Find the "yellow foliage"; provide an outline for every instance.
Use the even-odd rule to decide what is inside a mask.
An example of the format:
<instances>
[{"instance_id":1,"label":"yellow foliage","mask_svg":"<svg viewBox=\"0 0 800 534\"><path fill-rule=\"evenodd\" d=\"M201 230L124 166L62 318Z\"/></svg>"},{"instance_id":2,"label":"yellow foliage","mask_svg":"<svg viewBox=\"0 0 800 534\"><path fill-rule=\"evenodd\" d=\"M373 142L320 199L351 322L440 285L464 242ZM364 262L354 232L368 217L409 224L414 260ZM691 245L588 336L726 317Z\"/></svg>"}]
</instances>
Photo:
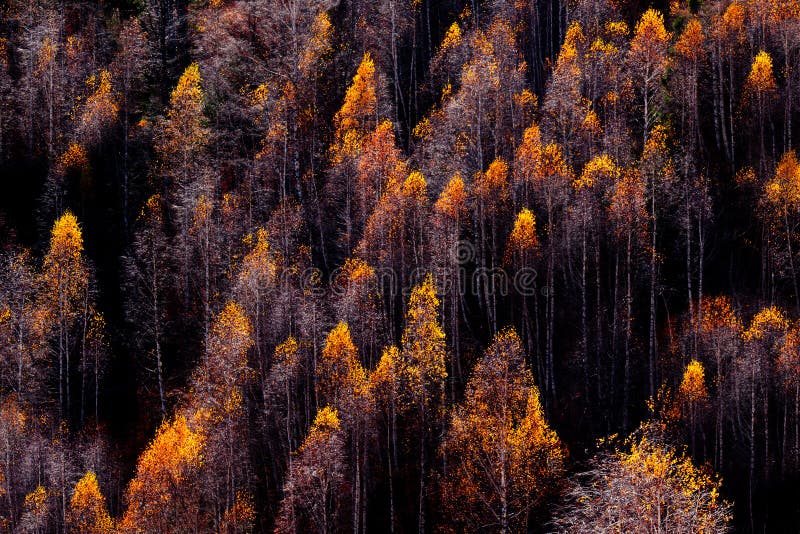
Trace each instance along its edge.
<instances>
[{"instance_id":1,"label":"yellow foliage","mask_svg":"<svg viewBox=\"0 0 800 534\"><path fill-rule=\"evenodd\" d=\"M587 112L581 125L581 128L585 131L595 135L598 135L602 133L602 126L600 118L597 114L593 109L589 109Z\"/></svg>"},{"instance_id":2,"label":"yellow foliage","mask_svg":"<svg viewBox=\"0 0 800 534\"><path fill-rule=\"evenodd\" d=\"M773 71L773 63L772 58L769 53L762 50L756 55L747 78L745 86L748 93L763 95L774 93L777 87Z\"/></svg>"},{"instance_id":3,"label":"yellow foliage","mask_svg":"<svg viewBox=\"0 0 800 534\"><path fill-rule=\"evenodd\" d=\"M432 128L430 120L428 117L424 117L414 128L412 134L416 139L421 140L429 138L432 134Z\"/></svg>"},{"instance_id":4,"label":"yellow foliage","mask_svg":"<svg viewBox=\"0 0 800 534\"><path fill-rule=\"evenodd\" d=\"M670 138L668 126L660 123L654 126L650 132L646 141L642 156L642 160L653 159L661 157L668 153L668 143Z\"/></svg>"},{"instance_id":5,"label":"yellow foliage","mask_svg":"<svg viewBox=\"0 0 800 534\"><path fill-rule=\"evenodd\" d=\"M346 92L344 102L341 108L334 117L334 122L336 126L336 143L332 148L334 155L334 160L340 160L343 155L353 155L359 151L364 137L369 130L367 122L370 118L374 118L377 107L377 85L375 65L371 55L367 52L364 56L350 85Z\"/></svg>"},{"instance_id":6,"label":"yellow foliage","mask_svg":"<svg viewBox=\"0 0 800 534\"><path fill-rule=\"evenodd\" d=\"M646 47L654 45L665 46L671 38L671 34L666 29L664 25L664 18L662 13L653 9L648 9L642 16L636 25L633 39L631 45L633 50L643 52Z\"/></svg>"},{"instance_id":7,"label":"yellow foliage","mask_svg":"<svg viewBox=\"0 0 800 534\"><path fill-rule=\"evenodd\" d=\"M619 49L611 43L604 41L602 38L598 37L592 43L589 49L590 52L594 54L599 54L603 55L610 56L619 52Z\"/></svg>"},{"instance_id":8,"label":"yellow foliage","mask_svg":"<svg viewBox=\"0 0 800 534\"><path fill-rule=\"evenodd\" d=\"M690 403L696 403L704 401L708 398L708 394L705 383L705 371L702 363L696 360L692 360L687 366L684 373L683 378L678 390L683 400Z\"/></svg>"},{"instance_id":9,"label":"yellow foliage","mask_svg":"<svg viewBox=\"0 0 800 534\"><path fill-rule=\"evenodd\" d=\"M443 447L449 459L450 475L444 486L444 504L454 521L453 526L457 531L476 531L488 515L499 516L507 507L509 531L525 530L528 509L553 488L553 482L563 473L566 451L558 437L545 420L538 391L527 368L519 336L511 329L504 329L495 336L493 342L477 365L469 382L463 404L455 407L453 417Z\"/></svg>"},{"instance_id":10,"label":"yellow foliage","mask_svg":"<svg viewBox=\"0 0 800 534\"><path fill-rule=\"evenodd\" d=\"M402 194L407 199L413 200L419 203L424 203L427 199L427 184L424 177L420 171L412 171L405 180L402 187Z\"/></svg>"},{"instance_id":11,"label":"yellow foliage","mask_svg":"<svg viewBox=\"0 0 800 534\"><path fill-rule=\"evenodd\" d=\"M237 302L231 300L217 316L212 326L210 334L209 353L218 358L224 359L226 367L234 371L246 367L247 363L247 351L253 346L252 333L252 326L243 309Z\"/></svg>"},{"instance_id":12,"label":"yellow foliage","mask_svg":"<svg viewBox=\"0 0 800 534\"><path fill-rule=\"evenodd\" d=\"M274 360L276 364L282 364L288 367L294 367L300 359L298 358L299 344L295 337L290 336L282 343L277 346L275 350Z\"/></svg>"},{"instance_id":13,"label":"yellow foliage","mask_svg":"<svg viewBox=\"0 0 800 534\"><path fill-rule=\"evenodd\" d=\"M394 346L385 347L376 369L370 373L369 380L369 385L373 394L379 401L383 401L387 405L391 404L392 400L398 393L401 376L403 372L402 365L402 357L398 348Z\"/></svg>"},{"instance_id":14,"label":"yellow foliage","mask_svg":"<svg viewBox=\"0 0 800 534\"><path fill-rule=\"evenodd\" d=\"M318 435L324 433L329 433L338 431L340 428L340 421L337 410L329 406L325 406L319 410L311 427L310 432L311 435Z\"/></svg>"},{"instance_id":15,"label":"yellow foliage","mask_svg":"<svg viewBox=\"0 0 800 534\"><path fill-rule=\"evenodd\" d=\"M788 328L789 323L783 312L778 308L773 306L762 309L754 316L748 329L743 332L743 339L748 342L760 339L770 332L783 331Z\"/></svg>"},{"instance_id":16,"label":"yellow foliage","mask_svg":"<svg viewBox=\"0 0 800 534\"><path fill-rule=\"evenodd\" d=\"M260 83L256 88L252 90L249 96L250 104L261 109L265 108L268 102L269 98L269 86L265 83Z\"/></svg>"},{"instance_id":17,"label":"yellow foliage","mask_svg":"<svg viewBox=\"0 0 800 534\"><path fill-rule=\"evenodd\" d=\"M604 26L606 33L612 36L616 36L627 37L630 31L628 25L623 21L610 21L605 23L605 26Z\"/></svg>"},{"instance_id":18,"label":"yellow foliage","mask_svg":"<svg viewBox=\"0 0 800 534\"><path fill-rule=\"evenodd\" d=\"M442 393L443 383L447 375L445 359L445 335L438 321L438 312L440 303L432 275L427 275L423 281L413 289L409 300L406 318L406 326L402 336L402 352L418 403L425 404L435 396Z\"/></svg>"},{"instance_id":19,"label":"yellow foliage","mask_svg":"<svg viewBox=\"0 0 800 534\"><path fill-rule=\"evenodd\" d=\"M67 513L66 521L70 532L93 534L106 534L114 531L114 523L107 510L105 498L100 491L98 482L94 472L88 471L76 484Z\"/></svg>"},{"instance_id":20,"label":"yellow foliage","mask_svg":"<svg viewBox=\"0 0 800 534\"><path fill-rule=\"evenodd\" d=\"M592 188L596 185L598 181L607 180L611 183L619 176L620 171L612 157L606 154L597 155L585 165L580 177L573 181L573 186L577 191L586 188Z\"/></svg>"},{"instance_id":21,"label":"yellow foliage","mask_svg":"<svg viewBox=\"0 0 800 534\"><path fill-rule=\"evenodd\" d=\"M58 48L51 38L47 36L42 43L37 55L37 65L36 72L37 76L41 76L46 75L53 66L57 54Z\"/></svg>"},{"instance_id":22,"label":"yellow foliage","mask_svg":"<svg viewBox=\"0 0 800 534\"><path fill-rule=\"evenodd\" d=\"M180 167L188 163L189 154L202 148L207 143L209 131L204 125L203 111L205 96L201 85L202 81L198 64L193 62L186 69L179 79L178 84L171 94L169 107L161 138L157 146L165 163ZM183 157L176 158L177 154Z\"/></svg>"},{"instance_id":23,"label":"yellow foliage","mask_svg":"<svg viewBox=\"0 0 800 534\"><path fill-rule=\"evenodd\" d=\"M50 246L44 261L45 278L62 293L68 293L74 295L81 293L83 287L87 281L82 258L83 248L82 233L76 218L70 211L66 211L55 223L51 231Z\"/></svg>"},{"instance_id":24,"label":"yellow foliage","mask_svg":"<svg viewBox=\"0 0 800 534\"><path fill-rule=\"evenodd\" d=\"M516 218L513 229L508 239L507 248L507 254L521 254L525 252L537 250L538 244L538 239L536 231L536 221L535 216L529 209L525 208L520 211Z\"/></svg>"},{"instance_id":25,"label":"yellow foliage","mask_svg":"<svg viewBox=\"0 0 800 534\"><path fill-rule=\"evenodd\" d=\"M204 94L201 85L201 78L198 63L194 62L189 65L179 79L176 88L172 91L170 99L171 105L174 110L181 109L186 107L196 109L202 105L204 98Z\"/></svg>"},{"instance_id":26,"label":"yellow foliage","mask_svg":"<svg viewBox=\"0 0 800 534\"><path fill-rule=\"evenodd\" d=\"M256 513L252 497L244 491L238 491L233 505L224 512L220 532L251 532L256 517Z\"/></svg>"},{"instance_id":27,"label":"yellow foliage","mask_svg":"<svg viewBox=\"0 0 800 534\"><path fill-rule=\"evenodd\" d=\"M461 29L457 21L454 21L447 31L441 45L441 49L444 50L457 46L461 43L462 33Z\"/></svg>"},{"instance_id":28,"label":"yellow foliage","mask_svg":"<svg viewBox=\"0 0 800 534\"><path fill-rule=\"evenodd\" d=\"M317 369L319 392L328 402L337 408L341 408L346 402L366 393L368 387L366 372L358 360L358 351L352 340L350 329L346 323L340 322L328 334Z\"/></svg>"},{"instance_id":29,"label":"yellow foliage","mask_svg":"<svg viewBox=\"0 0 800 534\"><path fill-rule=\"evenodd\" d=\"M307 47L299 64L299 68L307 77L312 74L315 63L331 51L331 43L333 35L333 26L326 11L321 11L316 17L312 26L312 32Z\"/></svg>"},{"instance_id":30,"label":"yellow foliage","mask_svg":"<svg viewBox=\"0 0 800 534\"><path fill-rule=\"evenodd\" d=\"M564 40L562 47L568 47L575 49L585 42L585 36L583 32L583 29L579 22L573 21L568 28Z\"/></svg>"},{"instance_id":31,"label":"yellow foliage","mask_svg":"<svg viewBox=\"0 0 800 534\"><path fill-rule=\"evenodd\" d=\"M642 69L642 73L645 78L644 83L651 84L667 68L669 61L667 51L672 34L665 29L663 16L658 10L648 9L642 16L636 25L630 48L630 54L636 68Z\"/></svg>"},{"instance_id":32,"label":"yellow foliage","mask_svg":"<svg viewBox=\"0 0 800 534\"><path fill-rule=\"evenodd\" d=\"M253 293L265 287L273 281L276 274L277 267L272 254L267 231L263 228L259 228L256 232L254 237L251 233L246 238L246 244L252 247L242 260L239 278L239 283L248 287Z\"/></svg>"}]
</instances>

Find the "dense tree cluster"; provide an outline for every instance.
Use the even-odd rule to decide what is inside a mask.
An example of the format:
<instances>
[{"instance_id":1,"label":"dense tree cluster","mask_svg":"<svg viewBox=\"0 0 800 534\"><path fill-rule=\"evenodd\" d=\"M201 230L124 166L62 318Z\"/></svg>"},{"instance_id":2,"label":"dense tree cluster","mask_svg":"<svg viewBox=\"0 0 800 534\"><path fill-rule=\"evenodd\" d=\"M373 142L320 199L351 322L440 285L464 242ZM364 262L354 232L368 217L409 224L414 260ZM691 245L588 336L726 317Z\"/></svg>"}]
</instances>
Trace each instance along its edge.
<instances>
[{"instance_id":1,"label":"dense tree cluster","mask_svg":"<svg viewBox=\"0 0 800 534\"><path fill-rule=\"evenodd\" d=\"M429 532L436 531L679 532L762 531L793 527L800 521L800 167L797 154L800 102L800 0L553 0L342 0L118 0L8 1L0 14L0 531L19 532Z\"/></svg>"}]
</instances>

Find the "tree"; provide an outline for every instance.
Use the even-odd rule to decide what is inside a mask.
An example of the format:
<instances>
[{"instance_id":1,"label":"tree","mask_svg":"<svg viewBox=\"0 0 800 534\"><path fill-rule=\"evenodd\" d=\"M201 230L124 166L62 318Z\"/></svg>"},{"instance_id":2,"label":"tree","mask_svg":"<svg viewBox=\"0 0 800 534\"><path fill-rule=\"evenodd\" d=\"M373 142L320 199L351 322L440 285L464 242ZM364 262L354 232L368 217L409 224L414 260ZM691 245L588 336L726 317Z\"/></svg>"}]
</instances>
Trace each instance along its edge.
<instances>
[{"instance_id":1,"label":"tree","mask_svg":"<svg viewBox=\"0 0 800 534\"><path fill-rule=\"evenodd\" d=\"M709 384L717 387L713 397L715 405L715 430L714 465L717 470L722 469L724 464L725 444L725 422L733 408L730 403L736 399L733 390L735 386L735 376L733 365L736 356L741 349L743 326L729 298L724 296L705 298L699 302L699 312L695 320L700 322L696 328L698 339L698 354L703 360L707 369L714 369L714 378Z\"/></svg>"},{"instance_id":2,"label":"tree","mask_svg":"<svg viewBox=\"0 0 800 534\"><path fill-rule=\"evenodd\" d=\"M590 402L589 375L590 371L589 314L589 299L588 274L590 262L594 264L595 276L595 302L594 311L596 324L595 357L595 369L599 368L603 346L601 296L601 257L603 223L601 215L606 205L609 192L619 177L621 171L612 157L606 154L599 154L586 163L580 175L572 182L575 204L571 215L580 228L580 278L581 300L581 347L584 378L584 392L587 402ZM598 380L597 395L602 398L602 386Z\"/></svg>"},{"instance_id":3,"label":"tree","mask_svg":"<svg viewBox=\"0 0 800 534\"><path fill-rule=\"evenodd\" d=\"M83 110L79 118L78 131L85 144L91 145L98 142L104 132L117 118L119 107L112 89L112 74L106 70L102 70L99 74L91 76L85 83L92 91L83 104Z\"/></svg>"},{"instance_id":4,"label":"tree","mask_svg":"<svg viewBox=\"0 0 800 534\"><path fill-rule=\"evenodd\" d=\"M559 530L566 532L608 531L613 530L647 532L695 532L702 531L725 532L730 530L731 514L730 505L720 497L720 481L708 468L695 466L691 459L663 439L662 429L645 426L625 440L624 446L610 453L602 453L593 460L591 470L578 476L569 493L569 504L562 509L556 520Z\"/></svg>"},{"instance_id":5,"label":"tree","mask_svg":"<svg viewBox=\"0 0 800 534\"><path fill-rule=\"evenodd\" d=\"M339 530L339 516L342 506L341 492L345 481L345 442L337 410L330 407L324 407L318 411L308 435L299 450L295 461L284 485L283 495L276 525L276 532L291 533L313 531L325 534Z\"/></svg>"},{"instance_id":6,"label":"tree","mask_svg":"<svg viewBox=\"0 0 800 534\"><path fill-rule=\"evenodd\" d=\"M762 50L755 57L745 83L744 94L745 101L756 116L759 135L760 150L758 159L760 172L763 176L767 166L766 133L772 104L777 90L777 86L773 71L773 62L770 54Z\"/></svg>"},{"instance_id":7,"label":"tree","mask_svg":"<svg viewBox=\"0 0 800 534\"><path fill-rule=\"evenodd\" d=\"M137 336L138 346L154 360L162 421L166 417L164 355L162 347L162 338L167 331L168 270L168 240L165 231L163 199L160 195L153 195L146 202L142 209L137 222L139 226L133 238L132 251L126 259L132 301L127 310L129 320L142 335Z\"/></svg>"},{"instance_id":8,"label":"tree","mask_svg":"<svg viewBox=\"0 0 800 534\"><path fill-rule=\"evenodd\" d=\"M656 381L658 344L657 333L657 311L656 300L661 258L658 253L659 225L662 219L662 210L669 207L672 195L671 188L674 181L673 163L669 153L669 145L670 137L668 129L663 124L658 124L653 127L646 140L640 163L642 176L647 186L649 225L650 229L649 256L650 283L649 288L649 342L648 346L649 362L649 397L654 397L656 393Z\"/></svg>"},{"instance_id":9,"label":"tree","mask_svg":"<svg viewBox=\"0 0 800 534\"><path fill-rule=\"evenodd\" d=\"M170 97L170 104L163 125L161 136L157 144L157 149L162 160L165 164L168 176L180 183L185 183L190 180L195 163L194 158L207 143L209 134L203 114L205 95L201 85L202 81L198 64L193 62L184 71Z\"/></svg>"},{"instance_id":10,"label":"tree","mask_svg":"<svg viewBox=\"0 0 800 534\"><path fill-rule=\"evenodd\" d=\"M628 409L630 394L631 357L633 337L634 259L634 252L638 252L643 247L646 237L647 206L645 186L637 169L626 169L613 187L608 208L608 215L617 245L617 251L614 270L614 315L612 331L612 346L617 348L619 324L624 325L623 354L624 393L623 402L623 427L628 427ZM624 298L619 299L620 267L621 255L624 259L625 293ZM611 381L612 386L616 380L617 358L612 363ZM619 312L617 306L621 306L623 310ZM618 316L624 314L621 322Z\"/></svg>"},{"instance_id":11,"label":"tree","mask_svg":"<svg viewBox=\"0 0 800 534\"><path fill-rule=\"evenodd\" d=\"M681 415L684 419L688 419L691 439L691 450L696 451L696 441L697 419L704 406L708 401L709 396L706 388L705 377L705 371L701 362L692 359L686 367L678 390L677 401L682 407Z\"/></svg>"},{"instance_id":12,"label":"tree","mask_svg":"<svg viewBox=\"0 0 800 534\"><path fill-rule=\"evenodd\" d=\"M71 500L66 521L69 532L95 534L109 534L114 532L114 523L107 510L105 498L100 491L95 472L89 471L76 484Z\"/></svg>"},{"instance_id":13,"label":"tree","mask_svg":"<svg viewBox=\"0 0 800 534\"><path fill-rule=\"evenodd\" d=\"M366 52L348 89L342 106L334 118L334 141L330 149L330 155L332 163L330 187L336 187L330 193L343 197L342 206L344 227L341 244L346 254L352 250L353 244L357 242L354 223L360 217L354 216L354 210L357 206L354 200L356 183L351 179L357 174L356 162L364 147L368 135L378 126L379 112L378 96L381 89L373 58Z\"/></svg>"},{"instance_id":14,"label":"tree","mask_svg":"<svg viewBox=\"0 0 800 534\"><path fill-rule=\"evenodd\" d=\"M88 268L83 258L83 237L77 219L71 212L67 211L54 224L51 232L50 246L43 265L45 284L49 291L50 305L57 323L57 353L59 364L59 413L60 417L69 416L71 408L71 388L70 384L71 366L70 357L75 341L72 336L77 322L87 308L85 304L88 299L89 283L89 275ZM88 318L83 314L84 321Z\"/></svg>"},{"instance_id":15,"label":"tree","mask_svg":"<svg viewBox=\"0 0 800 534\"><path fill-rule=\"evenodd\" d=\"M259 362L266 370L267 347L269 339L266 330L267 309L271 301L270 289L274 289L274 285L278 276L278 262L270 243L269 236L265 228L258 228L255 232L245 237L245 242L250 248L240 262L238 274L233 284L233 292L239 302L243 303L253 324L255 348Z\"/></svg>"},{"instance_id":16,"label":"tree","mask_svg":"<svg viewBox=\"0 0 800 534\"><path fill-rule=\"evenodd\" d=\"M545 350L543 386L545 401L555 398L554 356L555 318L555 278L558 234L573 177L573 172L564 157L562 148L555 143L543 144L538 126L533 123L525 132L522 143L517 150L515 164L517 175L516 180L524 192L523 198L533 198L540 213L544 213L544 232L547 237L545 250L546 270L545 282L547 289L545 300Z\"/></svg>"},{"instance_id":17,"label":"tree","mask_svg":"<svg viewBox=\"0 0 800 534\"><path fill-rule=\"evenodd\" d=\"M401 353L397 347L392 346L385 349L377 366L369 376L371 393L376 405L376 411L379 415L378 422L382 417L386 430L386 457L389 492L389 530L394 532L396 520L396 511L395 480L397 476L399 448L398 443L398 417L405 411L406 405L403 401L403 388L406 369L404 367Z\"/></svg>"},{"instance_id":18,"label":"tree","mask_svg":"<svg viewBox=\"0 0 800 534\"><path fill-rule=\"evenodd\" d=\"M650 8L641 17L636 25L630 47L628 58L629 67L635 76L636 84L641 94L643 108L642 112L643 142L647 142L651 127L658 113L662 98L658 90L659 83L669 65L668 49L672 35L664 28L664 17L660 12Z\"/></svg>"},{"instance_id":19,"label":"tree","mask_svg":"<svg viewBox=\"0 0 800 534\"><path fill-rule=\"evenodd\" d=\"M406 324L401 343L402 357L408 373L410 399L418 414L418 430L419 479L418 528L424 532L425 524L427 463L427 451L433 435L440 427L443 420L441 411L444 398L445 381L447 377L445 335L439 323L439 302L432 276L428 275L424 280L413 289L408 304Z\"/></svg>"},{"instance_id":20,"label":"tree","mask_svg":"<svg viewBox=\"0 0 800 534\"><path fill-rule=\"evenodd\" d=\"M523 208L517 215L511 232L506 242L504 263L517 271L514 277L514 287L519 291L522 304L522 316L519 320L521 325L522 338L527 354L535 356L538 376L545 376L541 354L540 324L539 320L538 299L536 293L536 280L533 278L533 287L519 287L518 278L519 274L531 269L534 261L541 254L535 215L528 208ZM533 295L534 307L532 313L529 306L531 291Z\"/></svg>"},{"instance_id":21,"label":"tree","mask_svg":"<svg viewBox=\"0 0 800 534\"><path fill-rule=\"evenodd\" d=\"M796 266L796 230L800 213L800 163L794 150L787 151L778 164L772 178L765 183L762 195L762 201L765 205L763 216L767 230L771 234L779 234L769 236L767 252L774 256L772 263L778 267L784 267L788 262L796 309L800 314L800 290ZM778 239L785 241L786 249L781 251L777 246Z\"/></svg>"},{"instance_id":22,"label":"tree","mask_svg":"<svg viewBox=\"0 0 800 534\"><path fill-rule=\"evenodd\" d=\"M581 94L583 77L583 53L586 46L586 38L579 22L572 22L568 29L547 87L546 96L542 107L545 114L543 125L547 127L548 137L564 148L567 161L585 161L581 156L592 148L584 133L589 124L587 118L592 111L590 102Z\"/></svg>"},{"instance_id":23,"label":"tree","mask_svg":"<svg viewBox=\"0 0 800 534\"><path fill-rule=\"evenodd\" d=\"M364 479L365 461L372 403L367 373L359 361L356 347L353 343L347 323L339 323L328 335L317 370L319 397L342 414L343 427L348 433L352 452L353 482L353 529L358 531L362 522L362 513L363 493L366 487Z\"/></svg>"},{"instance_id":24,"label":"tree","mask_svg":"<svg viewBox=\"0 0 800 534\"><path fill-rule=\"evenodd\" d=\"M350 396L362 388L366 380L366 374L358 359L357 350L352 341L349 328L346 323L340 322L328 335L321 356L322 356L317 369L317 380L318 394L324 401L340 410L345 408Z\"/></svg>"},{"instance_id":25,"label":"tree","mask_svg":"<svg viewBox=\"0 0 800 534\"><path fill-rule=\"evenodd\" d=\"M179 267L180 277L174 285L182 290L184 311L188 311L192 286L190 264L193 250L191 235L194 212L200 198L208 189L202 170L202 155L209 138L209 130L205 125L204 109L205 96L198 64L193 62L184 71L170 97L170 105L160 125L160 132L156 140L156 150L162 165L161 172L164 179L162 189L172 213L177 231L175 259ZM203 323L206 329L209 319L206 313Z\"/></svg>"},{"instance_id":26,"label":"tree","mask_svg":"<svg viewBox=\"0 0 800 534\"><path fill-rule=\"evenodd\" d=\"M334 306L339 320L352 326L351 332L360 353L362 363L371 369L378 357L378 352L383 345L382 341L385 337L380 309L380 299L377 274L373 268L360 258L347 258L335 281L337 296Z\"/></svg>"},{"instance_id":27,"label":"tree","mask_svg":"<svg viewBox=\"0 0 800 534\"><path fill-rule=\"evenodd\" d=\"M526 366L520 339L512 329L505 329L498 333L475 369L467 387L464 403L456 407L443 446L449 462L443 490L443 501L449 513L447 527L468 530L478 529L505 533L526 531L531 509L556 487L563 471L566 452L555 432L547 426L539 400L539 393Z\"/></svg>"},{"instance_id":28,"label":"tree","mask_svg":"<svg viewBox=\"0 0 800 534\"><path fill-rule=\"evenodd\" d=\"M15 394L21 402L47 402L47 395L42 387L47 385L48 361L48 339L51 334L52 324L52 316L47 297L43 298L42 279L35 270L31 253L25 250L17 252L11 252L1 257L4 275L0 284L0 330L4 347L0 351L4 378L3 391Z\"/></svg>"},{"instance_id":29,"label":"tree","mask_svg":"<svg viewBox=\"0 0 800 534\"><path fill-rule=\"evenodd\" d=\"M496 282L494 275L495 270L500 263L499 255L501 248L498 242L500 232L496 221L505 204L509 199L508 164L501 159L496 159L489 166L485 172L479 172L475 177L472 190L474 197L475 213L473 219L476 225L476 234L478 238L477 256L476 261L480 270L477 289L479 301L486 314L488 323L493 333L497 330L497 295L501 292L501 288L495 286Z\"/></svg>"},{"instance_id":30,"label":"tree","mask_svg":"<svg viewBox=\"0 0 800 534\"><path fill-rule=\"evenodd\" d=\"M202 462L206 438L201 428L197 426L197 421L188 419L183 415L177 415L171 420L165 421L138 460L135 475L129 484L125 494L126 508L119 525L120 532L165 531L187 528L202 528L203 522L197 489L198 475ZM158 502L159 506L153 506L153 502Z\"/></svg>"},{"instance_id":31,"label":"tree","mask_svg":"<svg viewBox=\"0 0 800 534\"><path fill-rule=\"evenodd\" d=\"M451 366L448 373L452 378L453 388L457 384L464 384L460 343L460 326L464 304L466 279L464 263L472 258L461 257L462 249L466 244L461 242L463 228L469 219L469 213L467 208L468 190L461 176L457 174L450 179L433 206L431 217L431 231L430 242L438 245L431 248L431 268L434 278L440 285L440 293L447 296L442 301L442 317L449 338L453 340ZM451 388L451 397L456 396Z\"/></svg>"},{"instance_id":32,"label":"tree","mask_svg":"<svg viewBox=\"0 0 800 534\"><path fill-rule=\"evenodd\" d=\"M758 421L763 422L763 470L769 473L771 460L769 420L771 384L774 371L775 353L778 348L778 341L785 333L789 324L784 312L779 307L772 306L763 308L754 315L747 329L741 333L745 346L736 363L737 374L743 385L738 392L740 403L744 403L749 412L749 423L747 431L749 440L749 510L751 526L754 522L754 505L757 461L756 456L757 443L756 430ZM759 460L758 465L762 467Z\"/></svg>"}]
</instances>

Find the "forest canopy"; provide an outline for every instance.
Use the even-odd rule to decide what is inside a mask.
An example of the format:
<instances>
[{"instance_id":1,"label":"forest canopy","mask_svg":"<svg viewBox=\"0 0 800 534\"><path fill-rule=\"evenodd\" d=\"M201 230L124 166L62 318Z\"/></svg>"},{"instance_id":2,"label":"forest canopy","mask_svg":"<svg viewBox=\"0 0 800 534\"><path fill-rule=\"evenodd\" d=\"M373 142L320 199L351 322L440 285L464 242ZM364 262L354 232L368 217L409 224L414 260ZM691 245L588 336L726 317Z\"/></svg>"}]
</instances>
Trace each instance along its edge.
<instances>
[{"instance_id":1,"label":"forest canopy","mask_svg":"<svg viewBox=\"0 0 800 534\"><path fill-rule=\"evenodd\" d=\"M0 532L89 532L764 532L796 529L800 521L800 240L800 0L106 0L9 0L0 7Z\"/></svg>"}]
</instances>

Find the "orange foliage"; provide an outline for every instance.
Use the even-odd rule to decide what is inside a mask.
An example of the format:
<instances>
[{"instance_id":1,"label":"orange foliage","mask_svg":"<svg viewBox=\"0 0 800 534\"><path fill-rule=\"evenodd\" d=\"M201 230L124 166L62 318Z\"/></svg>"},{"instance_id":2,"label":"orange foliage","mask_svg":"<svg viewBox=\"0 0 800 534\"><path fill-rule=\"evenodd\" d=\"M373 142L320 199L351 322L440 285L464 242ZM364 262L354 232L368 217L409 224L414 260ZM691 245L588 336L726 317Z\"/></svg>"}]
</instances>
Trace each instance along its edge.
<instances>
[{"instance_id":1,"label":"orange foliage","mask_svg":"<svg viewBox=\"0 0 800 534\"><path fill-rule=\"evenodd\" d=\"M318 381L318 389L323 398L335 407L342 408L355 396L363 395L366 391L367 383L366 371L359 362L357 349L353 342L348 325L342 321L328 334L317 369Z\"/></svg>"},{"instance_id":2,"label":"orange foliage","mask_svg":"<svg viewBox=\"0 0 800 534\"><path fill-rule=\"evenodd\" d=\"M617 182L611 194L611 199L609 207L609 214L615 228L615 233L620 237L630 230L636 235L644 231L643 225L647 218L645 188L640 176L635 170L630 169L625 171Z\"/></svg>"},{"instance_id":3,"label":"orange foliage","mask_svg":"<svg viewBox=\"0 0 800 534\"><path fill-rule=\"evenodd\" d=\"M92 76L87 81L87 85L94 91L86 100L83 113L80 119L82 129L94 129L98 130L107 127L113 123L117 116L119 107L112 89L110 72L106 70L102 70L98 76Z\"/></svg>"},{"instance_id":4,"label":"orange foliage","mask_svg":"<svg viewBox=\"0 0 800 534\"><path fill-rule=\"evenodd\" d=\"M342 108L338 111L334 118L334 123L336 127L336 140L332 148L334 162L340 162L344 156L353 156L361 150L362 144L367 132L371 129L370 124L375 118L377 110L377 82L375 65L371 55L366 52L359 66L350 86L347 90Z\"/></svg>"},{"instance_id":5,"label":"orange foliage","mask_svg":"<svg viewBox=\"0 0 800 534\"><path fill-rule=\"evenodd\" d=\"M478 173L473 186L476 197L486 206L488 214L494 214L501 203L507 200L509 196L509 185L507 180L509 168L506 162L498 158L493 161L485 172Z\"/></svg>"},{"instance_id":6,"label":"orange foliage","mask_svg":"<svg viewBox=\"0 0 800 534\"><path fill-rule=\"evenodd\" d=\"M773 179L766 183L765 188L765 195L767 200L771 205L780 209L781 215L787 210L797 210L800 206L800 163L794 150L789 150L783 156L776 169Z\"/></svg>"},{"instance_id":7,"label":"orange foliage","mask_svg":"<svg viewBox=\"0 0 800 534\"><path fill-rule=\"evenodd\" d=\"M705 381L705 372L703 364L693 359L686 367L682 380L678 390L681 399L685 402L695 404L707 400L708 396Z\"/></svg>"},{"instance_id":8,"label":"orange foliage","mask_svg":"<svg viewBox=\"0 0 800 534\"><path fill-rule=\"evenodd\" d=\"M678 39L675 45L675 50L678 55L687 60L695 62L701 60L705 55L705 37L701 23L698 19L694 18L687 23L684 31Z\"/></svg>"},{"instance_id":9,"label":"orange foliage","mask_svg":"<svg viewBox=\"0 0 800 534\"><path fill-rule=\"evenodd\" d=\"M514 254L522 255L526 252L535 251L538 247L539 243L536 231L536 222L535 215L528 209L524 207L517 216L506 246L506 257L509 258Z\"/></svg>"},{"instance_id":10,"label":"orange foliage","mask_svg":"<svg viewBox=\"0 0 800 534\"><path fill-rule=\"evenodd\" d=\"M135 476L131 481L126 492L127 508L120 523L120 531L125 532L164 532L180 530L187 525L197 524L197 505L198 499L196 475L202 463L205 438L201 430L192 429L185 416L179 414L174 420L163 422L155 437L139 458Z\"/></svg>"},{"instance_id":11,"label":"orange foliage","mask_svg":"<svg viewBox=\"0 0 800 534\"><path fill-rule=\"evenodd\" d=\"M554 487L554 483L563 472L566 451L555 432L550 429L544 418L538 391L528 370L519 338L513 330L507 329L497 334L492 344L476 367L468 385L464 403L456 407L444 446L451 472L444 487L444 501L457 530L474 531L484 524L487 517L494 517L500 531L524 530L529 509Z\"/></svg>"},{"instance_id":12,"label":"orange foliage","mask_svg":"<svg viewBox=\"0 0 800 534\"><path fill-rule=\"evenodd\" d=\"M76 170L83 172L89 172L89 159L87 150L80 144L76 143L71 143L59 159L59 165L63 171Z\"/></svg>"},{"instance_id":13,"label":"orange foliage","mask_svg":"<svg viewBox=\"0 0 800 534\"><path fill-rule=\"evenodd\" d=\"M445 187L434 205L435 212L455 221L460 219L466 213L466 202L467 194L463 180L459 174L453 176Z\"/></svg>"},{"instance_id":14,"label":"orange foliage","mask_svg":"<svg viewBox=\"0 0 800 534\"><path fill-rule=\"evenodd\" d=\"M702 317L700 329L705 332L712 332L718 329L725 328L731 329L735 332L741 332L743 327L741 322L732 306L730 299L725 296L719 296L711 298L704 298L701 304Z\"/></svg>"},{"instance_id":15,"label":"orange foliage","mask_svg":"<svg viewBox=\"0 0 800 534\"><path fill-rule=\"evenodd\" d=\"M92 534L106 534L114 531L114 524L107 511L105 498L101 493L95 473L89 470L77 483L67 512L66 522L69 532Z\"/></svg>"},{"instance_id":16,"label":"orange foliage","mask_svg":"<svg viewBox=\"0 0 800 534\"><path fill-rule=\"evenodd\" d=\"M773 62L770 54L762 50L755 57L745 84L745 92L754 95L771 95L777 90L777 86L773 71Z\"/></svg>"}]
</instances>

